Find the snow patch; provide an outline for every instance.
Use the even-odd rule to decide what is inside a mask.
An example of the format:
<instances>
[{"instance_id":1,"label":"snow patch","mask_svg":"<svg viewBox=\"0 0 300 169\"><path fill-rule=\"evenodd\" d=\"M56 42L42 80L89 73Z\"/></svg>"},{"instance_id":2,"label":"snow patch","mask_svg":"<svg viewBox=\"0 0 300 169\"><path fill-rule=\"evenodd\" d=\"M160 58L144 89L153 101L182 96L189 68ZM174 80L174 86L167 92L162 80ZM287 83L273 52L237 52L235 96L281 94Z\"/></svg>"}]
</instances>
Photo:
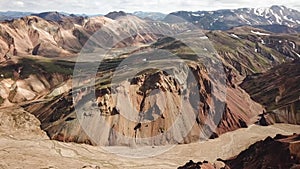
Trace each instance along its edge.
<instances>
[{"instance_id":1,"label":"snow patch","mask_svg":"<svg viewBox=\"0 0 300 169\"><path fill-rule=\"evenodd\" d=\"M273 15L274 17L275 15L276 22L280 24L282 24L282 18L277 14L272 11L274 10L270 10Z\"/></svg>"},{"instance_id":2,"label":"snow patch","mask_svg":"<svg viewBox=\"0 0 300 169\"><path fill-rule=\"evenodd\" d=\"M208 37L206 36L201 36L200 39L208 39Z\"/></svg>"},{"instance_id":3,"label":"snow patch","mask_svg":"<svg viewBox=\"0 0 300 169\"><path fill-rule=\"evenodd\" d=\"M251 24L251 22L246 19L245 19L243 15L239 15L241 19L245 21L246 22L248 23L246 24Z\"/></svg>"},{"instance_id":4,"label":"snow patch","mask_svg":"<svg viewBox=\"0 0 300 169\"><path fill-rule=\"evenodd\" d=\"M270 20L267 21L271 24L272 24L274 23Z\"/></svg>"},{"instance_id":5,"label":"snow patch","mask_svg":"<svg viewBox=\"0 0 300 169\"><path fill-rule=\"evenodd\" d=\"M256 31L251 30L251 34L252 33L259 35L265 36L269 36L271 34L263 33Z\"/></svg>"},{"instance_id":6,"label":"snow patch","mask_svg":"<svg viewBox=\"0 0 300 169\"><path fill-rule=\"evenodd\" d=\"M240 39L240 37L235 34L230 34L233 38Z\"/></svg>"},{"instance_id":7,"label":"snow patch","mask_svg":"<svg viewBox=\"0 0 300 169\"><path fill-rule=\"evenodd\" d=\"M288 18L287 16L283 16L283 19L287 20L293 23L297 23L292 19L294 18Z\"/></svg>"},{"instance_id":8,"label":"snow patch","mask_svg":"<svg viewBox=\"0 0 300 169\"><path fill-rule=\"evenodd\" d=\"M268 13L269 15L270 9L268 8L256 8L255 10L254 8L254 13L257 15L261 16L265 16L265 18Z\"/></svg>"},{"instance_id":9,"label":"snow patch","mask_svg":"<svg viewBox=\"0 0 300 169\"><path fill-rule=\"evenodd\" d=\"M196 13L192 13L192 16L195 16L198 17L202 15Z\"/></svg>"},{"instance_id":10,"label":"snow patch","mask_svg":"<svg viewBox=\"0 0 300 169\"><path fill-rule=\"evenodd\" d=\"M289 42L292 46L293 49L297 48L296 47L295 43L293 42Z\"/></svg>"}]
</instances>

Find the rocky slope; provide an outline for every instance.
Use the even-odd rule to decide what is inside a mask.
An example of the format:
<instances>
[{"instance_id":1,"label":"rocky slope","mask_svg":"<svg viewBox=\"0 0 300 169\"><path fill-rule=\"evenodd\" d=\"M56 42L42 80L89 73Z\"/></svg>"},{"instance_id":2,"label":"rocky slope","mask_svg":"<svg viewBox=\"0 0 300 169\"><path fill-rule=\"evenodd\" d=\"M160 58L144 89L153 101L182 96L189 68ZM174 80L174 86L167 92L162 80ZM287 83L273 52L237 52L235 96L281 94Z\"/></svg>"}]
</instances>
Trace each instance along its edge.
<instances>
[{"instance_id":1,"label":"rocky slope","mask_svg":"<svg viewBox=\"0 0 300 169\"><path fill-rule=\"evenodd\" d=\"M218 53L222 58L224 65L228 67L233 69L237 76L241 75L243 79L247 75L264 72L269 69L286 61L287 61L299 58L299 34L280 34L280 35L260 29L255 28L251 27L244 26L242 27L236 27L232 29L225 32L221 31L210 31L205 33L214 46Z\"/></svg>"},{"instance_id":2,"label":"rocky slope","mask_svg":"<svg viewBox=\"0 0 300 169\"><path fill-rule=\"evenodd\" d=\"M255 101L259 102L265 106L267 110L267 115L269 119L269 123L280 122L284 122L296 124L299 124L299 119L300 115L299 110L299 95L296 93L299 93L299 72L299 59L292 62L285 63L281 65L275 67L265 73L257 75L250 76L249 75L241 85L251 96Z\"/></svg>"},{"instance_id":3,"label":"rocky slope","mask_svg":"<svg viewBox=\"0 0 300 169\"><path fill-rule=\"evenodd\" d=\"M271 25L275 24L286 25L290 27L295 27L299 26L300 22L300 15L299 11L295 10L282 6L277 6L275 5L268 8L244 8L228 10L206 11L198 11L194 12L184 11L173 12L166 16L165 21L170 22L176 22L182 18L185 20L193 23L204 29L211 30L227 30L231 28L236 26L247 25Z\"/></svg>"},{"instance_id":4,"label":"rocky slope","mask_svg":"<svg viewBox=\"0 0 300 169\"><path fill-rule=\"evenodd\" d=\"M134 52L125 59L108 59L99 70L96 80L96 84L87 87L84 83L89 84L90 76L73 82L78 88L58 96L47 102L25 105L26 110L33 113L42 123L42 129L46 131L50 138L66 141L103 145L161 145L179 143L189 143L201 139L214 138L223 133L243 127L253 123L252 118L263 111L262 107L251 100L249 96L232 81L228 79L226 85L226 79L230 74L225 75L223 65L219 70L216 62L210 61L203 62L188 50L182 51L186 46L176 41L168 41L164 38L146 49L149 55L138 55L140 51ZM150 53L156 48L168 50L175 53L181 51L178 58L171 57L164 53ZM89 138L87 135L93 134L93 138ZM147 62L140 58L146 57ZM142 66L142 71L136 71ZM163 64L163 68L158 66ZM97 128L102 128L101 132ZM173 64L169 63L171 59Z\"/></svg>"},{"instance_id":5,"label":"rocky slope","mask_svg":"<svg viewBox=\"0 0 300 169\"><path fill-rule=\"evenodd\" d=\"M22 58L15 63L11 63L0 67L0 103L1 107L5 107L32 101L43 100L45 95L49 94L51 92L56 94L60 94L69 90L71 83L70 77L74 64L62 61L56 61L34 58Z\"/></svg>"}]
</instances>

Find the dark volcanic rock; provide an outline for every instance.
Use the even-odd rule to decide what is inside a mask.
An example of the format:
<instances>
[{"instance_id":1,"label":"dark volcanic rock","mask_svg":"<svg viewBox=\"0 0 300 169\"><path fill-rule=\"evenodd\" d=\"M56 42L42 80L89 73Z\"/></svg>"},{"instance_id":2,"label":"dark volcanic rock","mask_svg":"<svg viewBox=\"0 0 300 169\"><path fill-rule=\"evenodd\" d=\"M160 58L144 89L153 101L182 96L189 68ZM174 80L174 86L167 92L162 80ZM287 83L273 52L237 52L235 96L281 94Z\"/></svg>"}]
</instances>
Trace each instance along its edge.
<instances>
[{"instance_id":1,"label":"dark volcanic rock","mask_svg":"<svg viewBox=\"0 0 300 169\"><path fill-rule=\"evenodd\" d=\"M202 162L198 162L196 163L191 160L184 165L185 166L178 167L178 169L200 169L201 167Z\"/></svg>"},{"instance_id":2,"label":"dark volcanic rock","mask_svg":"<svg viewBox=\"0 0 300 169\"><path fill-rule=\"evenodd\" d=\"M299 165L299 155L297 151L299 148L299 135L295 135L291 136L277 136L274 138L269 137L262 141L260 141L252 145L246 150L242 152L234 158L226 161L226 163L230 168L235 169L241 169L239 168L247 169L258 168L263 169L272 168L276 169L283 168L289 168Z\"/></svg>"},{"instance_id":3,"label":"dark volcanic rock","mask_svg":"<svg viewBox=\"0 0 300 169\"><path fill-rule=\"evenodd\" d=\"M121 11L118 12L116 11L112 12L111 12L105 15L105 17L113 19L115 19L121 16L127 16L127 14L125 12Z\"/></svg>"},{"instance_id":4,"label":"dark volcanic rock","mask_svg":"<svg viewBox=\"0 0 300 169\"><path fill-rule=\"evenodd\" d=\"M265 114L261 114L260 116L259 114L260 118L257 122L256 124L263 126L268 126L269 124L267 121L265 117Z\"/></svg>"},{"instance_id":5,"label":"dark volcanic rock","mask_svg":"<svg viewBox=\"0 0 300 169\"><path fill-rule=\"evenodd\" d=\"M299 143L300 139L300 134L295 134L288 136L278 134L274 138L268 137L264 141L259 141L252 145L247 149L243 151L237 156L227 160L217 159L217 161L213 163L206 161L196 163L191 160L182 166L178 167L178 169L198 169L203 168L208 169L212 168L213 169L277 169L296 168L300 168L300 151L299 153L300 145Z\"/></svg>"}]
</instances>

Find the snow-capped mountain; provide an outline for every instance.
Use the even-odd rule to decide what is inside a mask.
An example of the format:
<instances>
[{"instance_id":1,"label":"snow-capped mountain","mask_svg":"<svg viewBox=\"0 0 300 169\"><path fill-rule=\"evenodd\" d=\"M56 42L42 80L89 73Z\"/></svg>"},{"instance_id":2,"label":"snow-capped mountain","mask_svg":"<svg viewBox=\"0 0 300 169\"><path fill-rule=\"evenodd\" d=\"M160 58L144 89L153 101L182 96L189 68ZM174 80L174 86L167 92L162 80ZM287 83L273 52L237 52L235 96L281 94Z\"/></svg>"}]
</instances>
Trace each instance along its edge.
<instances>
[{"instance_id":1,"label":"snow-capped mountain","mask_svg":"<svg viewBox=\"0 0 300 169\"><path fill-rule=\"evenodd\" d=\"M300 12L296 10L288 8L284 6L279 6L275 5L268 8L248 8L230 9L211 11L199 11L195 12L183 11L174 12L165 17L165 21L173 22L176 20L176 16L182 18L199 26L205 29L215 30L218 29L225 30L235 26L246 25L285 25L289 27L298 27L300 24Z\"/></svg>"}]
</instances>

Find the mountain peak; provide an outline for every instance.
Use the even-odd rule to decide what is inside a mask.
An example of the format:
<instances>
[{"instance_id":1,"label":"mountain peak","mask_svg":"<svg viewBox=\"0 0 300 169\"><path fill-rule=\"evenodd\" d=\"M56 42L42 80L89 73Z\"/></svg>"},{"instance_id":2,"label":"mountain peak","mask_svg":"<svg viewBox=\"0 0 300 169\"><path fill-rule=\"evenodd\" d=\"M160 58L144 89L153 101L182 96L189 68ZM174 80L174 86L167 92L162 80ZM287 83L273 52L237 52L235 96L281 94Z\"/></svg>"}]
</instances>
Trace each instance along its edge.
<instances>
[{"instance_id":1,"label":"mountain peak","mask_svg":"<svg viewBox=\"0 0 300 169\"><path fill-rule=\"evenodd\" d=\"M127 16L127 13L123 12L125 11L120 11L116 12L118 11L112 11L114 12L110 12L104 16L107 17L111 19L115 19L122 16Z\"/></svg>"},{"instance_id":2,"label":"mountain peak","mask_svg":"<svg viewBox=\"0 0 300 169\"><path fill-rule=\"evenodd\" d=\"M63 18L67 16L56 11L51 11L49 12L44 12L36 14L32 14L35 16L37 16L46 20L49 20L57 22L62 21Z\"/></svg>"}]
</instances>

